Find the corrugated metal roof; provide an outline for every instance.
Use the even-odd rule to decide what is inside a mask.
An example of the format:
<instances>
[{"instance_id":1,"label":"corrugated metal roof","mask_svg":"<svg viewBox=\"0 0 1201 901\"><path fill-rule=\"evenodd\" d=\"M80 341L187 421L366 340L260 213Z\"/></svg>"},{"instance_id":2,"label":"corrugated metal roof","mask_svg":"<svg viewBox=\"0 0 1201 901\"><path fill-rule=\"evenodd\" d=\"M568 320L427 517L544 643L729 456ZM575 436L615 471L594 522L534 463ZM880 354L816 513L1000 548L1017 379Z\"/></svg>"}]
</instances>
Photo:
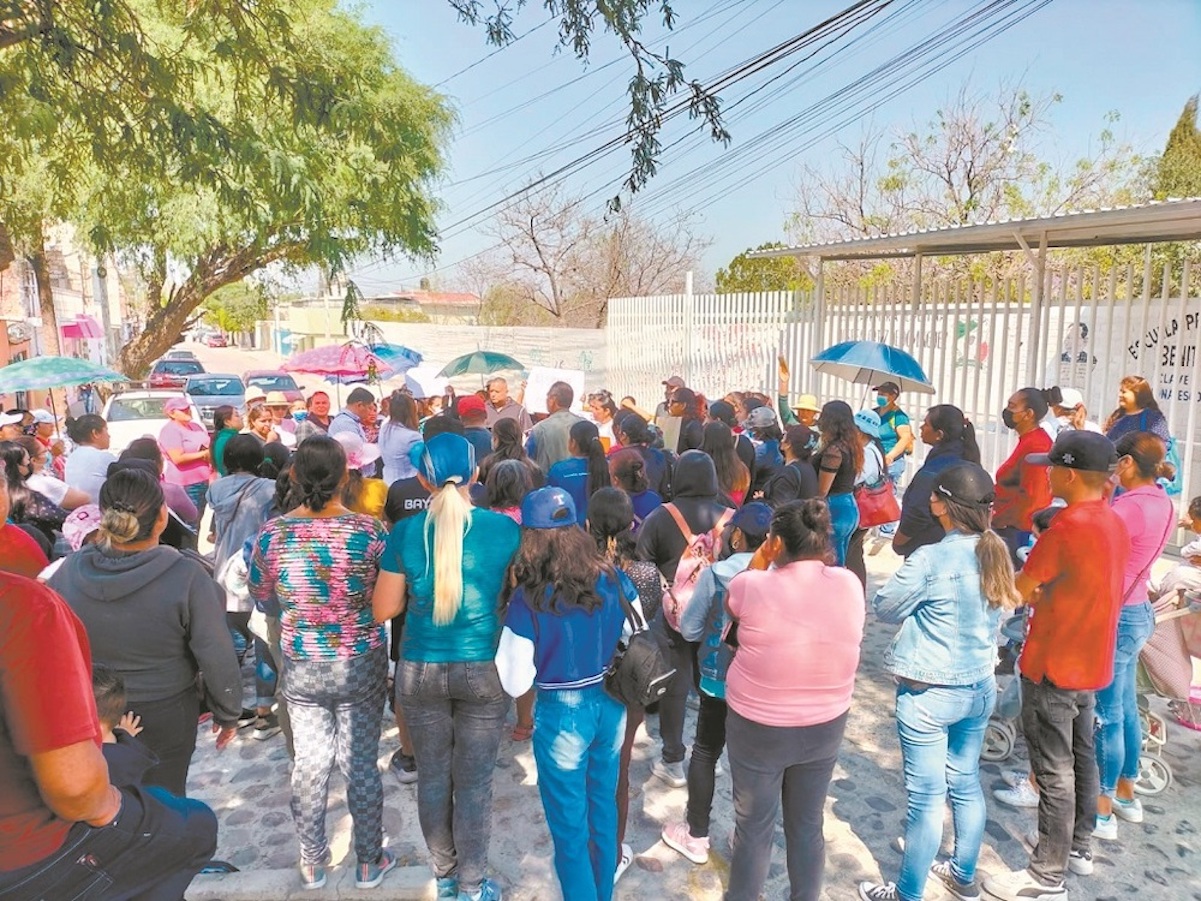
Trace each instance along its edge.
<instances>
[{"instance_id":1,"label":"corrugated metal roof","mask_svg":"<svg viewBox=\"0 0 1201 901\"><path fill-rule=\"evenodd\" d=\"M795 246L750 252L749 257L813 256L823 259L865 259L922 255L949 255L1020 250L1024 241L1031 250L1044 243L1049 248L1201 240L1201 197L1150 202L1145 204L1064 213L1048 217L999 221Z\"/></svg>"}]
</instances>

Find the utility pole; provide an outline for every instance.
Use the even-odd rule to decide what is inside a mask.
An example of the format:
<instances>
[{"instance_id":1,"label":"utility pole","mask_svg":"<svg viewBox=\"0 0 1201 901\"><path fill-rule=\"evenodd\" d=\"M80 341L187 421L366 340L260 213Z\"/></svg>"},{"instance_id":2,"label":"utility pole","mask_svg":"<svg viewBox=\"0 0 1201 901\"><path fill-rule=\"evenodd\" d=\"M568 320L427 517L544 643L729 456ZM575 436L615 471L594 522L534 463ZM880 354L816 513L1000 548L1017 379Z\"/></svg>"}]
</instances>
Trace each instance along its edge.
<instances>
[{"instance_id":1,"label":"utility pole","mask_svg":"<svg viewBox=\"0 0 1201 901\"><path fill-rule=\"evenodd\" d=\"M109 304L107 290L107 270L103 262L98 260L92 271L93 281L93 297L99 307L104 343L104 361L106 366L112 367L116 359L116 352L111 329Z\"/></svg>"}]
</instances>

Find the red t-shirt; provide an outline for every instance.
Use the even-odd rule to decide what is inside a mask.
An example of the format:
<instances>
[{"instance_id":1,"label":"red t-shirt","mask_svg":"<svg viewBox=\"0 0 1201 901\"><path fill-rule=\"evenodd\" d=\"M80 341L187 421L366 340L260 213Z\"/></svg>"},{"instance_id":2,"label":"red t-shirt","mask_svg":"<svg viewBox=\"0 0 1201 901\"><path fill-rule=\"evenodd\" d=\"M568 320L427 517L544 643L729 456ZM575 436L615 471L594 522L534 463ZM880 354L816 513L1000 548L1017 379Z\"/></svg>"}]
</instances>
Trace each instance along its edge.
<instances>
[{"instance_id":1,"label":"red t-shirt","mask_svg":"<svg viewBox=\"0 0 1201 901\"><path fill-rule=\"evenodd\" d=\"M1074 690L1096 690L1108 686L1112 680L1117 625L1123 603L1123 582L1130 544L1125 524L1103 499L1070 505L1059 513L1035 544L1021 573L1041 583L1041 594L1035 598L1030 628L1020 660L1022 674L1036 683L1045 677L1057 687Z\"/></svg>"},{"instance_id":2,"label":"red t-shirt","mask_svg":"<svg viewBox=\"0 0 1201 901\"><path fill-rule=\"evenodd\" d=\"M92 688L90 648L83 625L56 592L33 580L0 572L0 871L16 870L43 859L61 847L71 824L57 817L41 799L28 758L33 754L55 750L88 740L102 742Z\"/></svg>"},{"instance_id":3,"label":"red t-shirt","mask_svg":"<svg viewBox=\"0 0 1201 901\"><path fill-rule=\"evenodd\" d=\"M1047 466L1032 466L1024 461L1027 455L1037 453L1047 453L1053 445L1052 439L1044 429L1036 428L1020 437L1013 453L997 470L993 522L996 527L1008 526L1031 532L1033 514L1051 505L1052 499ZM1015 486L1002 483L1011 482L1016 478L1019 483Z\"/></svg>"},{"instance_id":4,"label":"red t-shirt","mask_svg":"<svg viewBox=\"0 0 1201 901\"><path fill-rule=\"evenodd\" d=\"M49 563L45 554L35 540L23 530L12 524L0 524L0 571L12 573L34 579Z\"/></svg>"}]
</instances>

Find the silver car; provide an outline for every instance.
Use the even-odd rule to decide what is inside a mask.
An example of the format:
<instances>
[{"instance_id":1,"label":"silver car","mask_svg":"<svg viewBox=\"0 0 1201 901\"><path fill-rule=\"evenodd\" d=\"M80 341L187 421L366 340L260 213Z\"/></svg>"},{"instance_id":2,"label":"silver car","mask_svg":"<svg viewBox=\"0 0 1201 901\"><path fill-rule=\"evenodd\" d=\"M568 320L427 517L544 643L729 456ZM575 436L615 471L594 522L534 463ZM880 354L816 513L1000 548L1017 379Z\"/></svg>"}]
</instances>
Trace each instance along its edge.
<instances>
[{"instance_id":1,"label":"silver car","mask_svg":"<svg viewBox=\"0 0 1201 901\"><path fill-rule=\"evenodd\" d=\"M209 429L213 429L213 415L217 407L228 405L240 410L245 404L245 387L242 381L236 374L204 373L188 377L184 390L199 410L202 424Z\"/></svg>"}]
</instances>

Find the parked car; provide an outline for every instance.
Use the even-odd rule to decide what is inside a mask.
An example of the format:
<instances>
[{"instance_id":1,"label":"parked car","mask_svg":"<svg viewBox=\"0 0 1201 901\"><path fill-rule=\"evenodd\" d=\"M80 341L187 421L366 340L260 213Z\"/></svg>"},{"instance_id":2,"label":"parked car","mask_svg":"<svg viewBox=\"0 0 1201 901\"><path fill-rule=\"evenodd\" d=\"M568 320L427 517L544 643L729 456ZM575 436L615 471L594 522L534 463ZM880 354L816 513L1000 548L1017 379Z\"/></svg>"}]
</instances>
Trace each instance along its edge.
<instances>
[{"instance_id":1,"label":"parked car","mask_svg":"<svg viewBox=\"0 0 1201 901\"><path fill-rule=\"evenodd\" d=\"M244 373L243 379L245 383L247 393L256 388L265 393L280 391L284 393L289 402L302 401L304 397L303 393L291 375L279 370L251 370Z\"/></svg>"},{"instance_id":2,"label":"parked car","mask_svg":"<svg viewBox=\"0 0 1201 901\"><path fill-rule=\"evenodd\" d=\"M206 337L205 342L206 346L213 348L223 348L229 346L228 341L225 335L220 333L212 333Z\"/></svg>"},{"instance_id":3,"label":"parked car","mask_svg":"<svg viewBox=\"0 0 1201 901\"><path fill-rule=\"evenodd\" d=\"M234 374L205 373L200 375L189 376L184 390L199 410L201 422L211 430L213 426L213 415L216 408L223 405L230 405L239 409L245 405L245 388L240 378Z\"/></svg>"},{"instance_id":4,"label":"parked car","mask_svg":"<svg viewBox=\"0 0 1201 901\"><path fill-rule=\"evenodd\" d=\"M111 395L105 404L102 414L107 422L111 441L110 448L111 452L118 454L134 440L141 437L150 437L157 440L163 427L169 420L162 408L168 399L180 397L180 392L173 390L130 390ZM200 422L200 413L193 401L191 405L193 420Z\"/></svg>"},{"instance_id":5,"label":"parked car","mask_svg":"<svg viewBox=\"0 0 1201 901\"><path fill-rule=\"evenodd\" d=\"M163 355L162 360L184 360L200 362L192 350L180 348L176 348L168 351Z\"/></svg>"},{"instance_id":6,"label":"parked car","mask_svg":"<svg viewBox=\"0 0 1201 901\"><path fill-rule=\"evenodd\" d=\"M175 359L162 359L155 363L149 375L148 383L151 388L183 388L189 376L202 373L206 370L197 360Z\"/></svg>"}]
</instances>

